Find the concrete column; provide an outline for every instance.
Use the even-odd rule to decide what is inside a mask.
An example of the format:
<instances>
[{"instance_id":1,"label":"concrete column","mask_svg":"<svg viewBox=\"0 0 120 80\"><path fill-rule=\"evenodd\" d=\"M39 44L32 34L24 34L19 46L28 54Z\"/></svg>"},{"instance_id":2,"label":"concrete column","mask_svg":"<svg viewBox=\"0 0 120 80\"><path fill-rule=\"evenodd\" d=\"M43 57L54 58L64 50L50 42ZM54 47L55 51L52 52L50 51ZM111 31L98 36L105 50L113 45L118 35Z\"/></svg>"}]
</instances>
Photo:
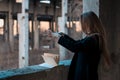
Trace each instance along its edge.
<instances>
[{"instance_id":1,"label":"concrete column","mask_svg":"<svg viewBox=\"0 0 120 80\"><path fill-rule=\"evenodd\" d=\"M34 23L34 20L32 18L32 33L31 31L32 35L31 33L32 37L32 50L34 47L34 25L33 27Z\"/></svg>"},{"instance_id":2,"label":"concrete column","mask_svg":"<svg viewBox=\"0 0 120 80\"><path fill-rule=\"evenodd\" d=\"M34 23L34 49L37 49L38 51L39 47L39 27L40 23L37 19L37 16L35 16Z\"/></svg>"},{"instance_id":3,"label":"concrete column","mask_svg":"<svg viewBox=\"0 0 120 80\"><path fill-rule=\"evenodd\" d=\"M28 57L28 50L29 46L28 41L28 25L29 27L28 22L29 24L28 19L28 10L29 0L22 0L22 13L18 14L18 23L20 28L19 37L19 68L27 67L28 65L29 58Z\"/></svg>"},{"instance_id":4,"label":"concrete column","mask_svg":"<svg viewBox=\"0 0 120 80\"><path fill-rule=\"evenodd\" d=\"M8 14L6 12L6 16L4 20L4 38L7 43L9 39L8 32L9 34L8 23Z\"/></svg>"},{"instance_id":5,"label":"concrete column","mask_svg":"<svg viewBox=\"0 0 120 80\"><path fill-rule=\"evenodd\" d=\"M83 12L91 11L95 12L99 17L99 0L83 0Z\"/></svg>"},{"instance_id":6,"label":"concrete column","mask_svg":"<svg viewBox=\"0 0 120 80\"><path fill-rule=\"evenodd\" d=\"M13 30L14 32L13 25L14 23L12 17L12 13L13 9L12 11L13 7L12 4L13 6L12 2L13 4L12 0L10 0L9 3L9 16L8 14L9 20L9 40L11 51L14 51L14 37Z\"/></svg>"},{"instance_id":7,"label":"concrete column","mask_svg":"<svg viewBox=\"0 0 120 80\"><path fill-rule=\"evenodd\" d=\"M37 19L37 2L35 2L34 9L34 20L33 24L34 30L34 49L37 49L38 51L39 47L39 29L40 31L39 27L40 23Z\"/></svg>"},{"instance_id":8,"label":"concrete column","mask_svg":"<svg viewBox=\"0 0 120 80\"><path fill-rule=\"evenodd\" d=\"M69 0L62 0L62 17L59 17L58 20L58 25L60 29L59 32L62 32L68 34L68 30L66 25L67 19L67 11L68 3L67 5L68 1ZM60 60L64 60L66 57L67 53L65 48L61 46L60 46L59 50L60 48L59 52L60 50L59 54L60 52Z\"/></svg>"},{"instance_id":9,"label":"concrete column","mask_svg":"<svg viewBox=\"0 0 120 80\"><path fill-rule=\"evenodd\" d=\"M53 31L54 31L54 21L52 20L50 21L49 22L50 30Z\"/></svg>"},{"instance_id":10,"label":"concrete column","mask_svg":"<svg viewBox=\"0 0 120 80\"><path fill-rule=\"evenodd\" d=\"M18 36L19 33L18 22L17 20L16 30Z\"/></svg>"},{"instance_id":11,"label":"concrete column","mask_svg":"<svg viewBox=\"0 0 120 80\"><path fill-rule=\"evenodd\" d=\"M51 31L54 31L54 21L52 19L51 24Z\"/></svg>"},{"instance_id":12,"label":"concrete column","mask_svg":"<svg viewBox=\"0 0 120 80\"><path fill-rule=\"evenodd\" d=\"M99 80L120 80L120 74L119 76L120 72L120 14L119 16L120 12L120 7L119 9L120 3L119 5L120 1L120 0L114 0L116 1L108 0L100 0L100 18L105 28L107 35L107 39L109 51L111 55L112 63L111 70L105 73L103 72L102 71L100 75L101 79ZM107 75L103 75L105 74L107 73Z\"/></svg>"}]
</instances>

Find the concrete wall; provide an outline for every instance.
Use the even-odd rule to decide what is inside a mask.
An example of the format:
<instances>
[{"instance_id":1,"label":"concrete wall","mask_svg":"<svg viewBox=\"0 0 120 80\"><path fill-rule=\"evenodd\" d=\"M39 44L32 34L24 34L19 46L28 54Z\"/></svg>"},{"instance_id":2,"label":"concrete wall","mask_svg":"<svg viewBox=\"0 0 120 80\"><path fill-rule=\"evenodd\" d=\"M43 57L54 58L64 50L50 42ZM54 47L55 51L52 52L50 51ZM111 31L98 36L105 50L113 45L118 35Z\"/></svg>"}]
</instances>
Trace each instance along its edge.
<instances>
[{"instance_id":1,"label":"concrete wall","mask_svg":"<svg viewBox=\"0 0 120 80\"><path fill-rule=\"evenodd\" d=\"M120 7L119 5L120 1L118 0L113 0L115 1L109 0L100 0L100 17L105 27L107 33L107 37L108 45L110 51L111 57L113 62L111 70L108 72L103 73L102 72L101 77L102 75L101 80L120 80L120 64L119 66L120 62L120 35L119 37L120 31L120 26L119 28L120 24L120 21L119 23L120 19L120 10L119 6Z\"/></svg>"},{"instance_id":2,"label":"concrete wall","mask_svg":"<svg viewBox=\"0 0 120 80\"><path fill-rule=\"evenodd\" d=\"M36 65L23 68L19 69L8 70L4 71L0 71L0 80L67 80L68 71L70 63L70 62L70 61L68 60L64 61L60 62L60 63L59 65L52 68L46 67L45 68L45 64L43 67L43 63L41 67L41 65Z\"/></svg>"}]
</instances>

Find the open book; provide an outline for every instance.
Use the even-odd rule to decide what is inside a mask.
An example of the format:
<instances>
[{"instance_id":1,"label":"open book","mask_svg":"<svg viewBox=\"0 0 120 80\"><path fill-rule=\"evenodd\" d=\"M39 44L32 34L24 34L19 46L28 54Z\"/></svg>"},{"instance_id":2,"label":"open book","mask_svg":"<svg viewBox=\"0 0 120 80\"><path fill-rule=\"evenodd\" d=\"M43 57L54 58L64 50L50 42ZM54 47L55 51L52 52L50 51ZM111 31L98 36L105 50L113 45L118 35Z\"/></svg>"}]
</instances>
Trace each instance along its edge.
<instances>
[{"instance_id":1,"label":"open book","mask_svg":"<svg viewBox=\"0 0 120 80\"><path fill-rule=\"evenodd\" d=\"M42 56L42 57L45 62L46 63L51 66L53 66L53 67L58 65L59 61L59 55L58 54L48 53L44 53Z\"/></svg>"}]
</instances>

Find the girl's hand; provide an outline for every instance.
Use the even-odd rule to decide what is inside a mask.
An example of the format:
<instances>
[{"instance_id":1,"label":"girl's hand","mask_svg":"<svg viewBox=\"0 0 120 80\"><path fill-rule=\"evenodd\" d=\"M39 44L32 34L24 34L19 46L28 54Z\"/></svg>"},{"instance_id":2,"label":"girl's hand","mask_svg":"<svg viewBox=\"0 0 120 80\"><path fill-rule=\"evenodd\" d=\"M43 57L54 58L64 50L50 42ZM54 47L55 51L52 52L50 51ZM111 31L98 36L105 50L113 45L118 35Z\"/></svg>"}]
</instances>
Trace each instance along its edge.
<instances>
[{"instance_id":1,"label":"girl's hand","mask_svg":"<svg viewBox=\"0 0 120 80\"><path fill-rule=\"evenodd\" d=\"M62 32L57 33L62 36L64 36L66 34Z\"/></svg>"},{"instance_id":2,"label":"girl's hand","mask_svg":"<svg viewBox=\"0 0 120 80\"><path fill-rule=\"evenodd\" d=\"M51 34L53 35L51 36L56 37L60 37L61 35L57 32Z\"/></svg>"}]
</instances>

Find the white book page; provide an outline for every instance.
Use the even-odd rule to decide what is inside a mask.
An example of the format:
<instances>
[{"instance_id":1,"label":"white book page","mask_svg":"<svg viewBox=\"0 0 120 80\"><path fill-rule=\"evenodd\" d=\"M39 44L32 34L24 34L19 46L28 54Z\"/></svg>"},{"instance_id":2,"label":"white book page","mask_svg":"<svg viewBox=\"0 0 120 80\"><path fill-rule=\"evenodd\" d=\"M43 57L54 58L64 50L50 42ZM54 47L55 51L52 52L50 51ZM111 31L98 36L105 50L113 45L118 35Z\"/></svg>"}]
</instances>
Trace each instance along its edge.
<instances>
[{"instance_id":1,"label":"white book page","mask_svg":"<svg viewBox=\"0 0 120 80\"><path fill-rule=\"evenodd\" d=\"M46 63L52 66L57 66L58 65L54 59L54 57L48 56L46 56L42 55L43 58L45 62Z\"/></svg>"}]
</instances>

